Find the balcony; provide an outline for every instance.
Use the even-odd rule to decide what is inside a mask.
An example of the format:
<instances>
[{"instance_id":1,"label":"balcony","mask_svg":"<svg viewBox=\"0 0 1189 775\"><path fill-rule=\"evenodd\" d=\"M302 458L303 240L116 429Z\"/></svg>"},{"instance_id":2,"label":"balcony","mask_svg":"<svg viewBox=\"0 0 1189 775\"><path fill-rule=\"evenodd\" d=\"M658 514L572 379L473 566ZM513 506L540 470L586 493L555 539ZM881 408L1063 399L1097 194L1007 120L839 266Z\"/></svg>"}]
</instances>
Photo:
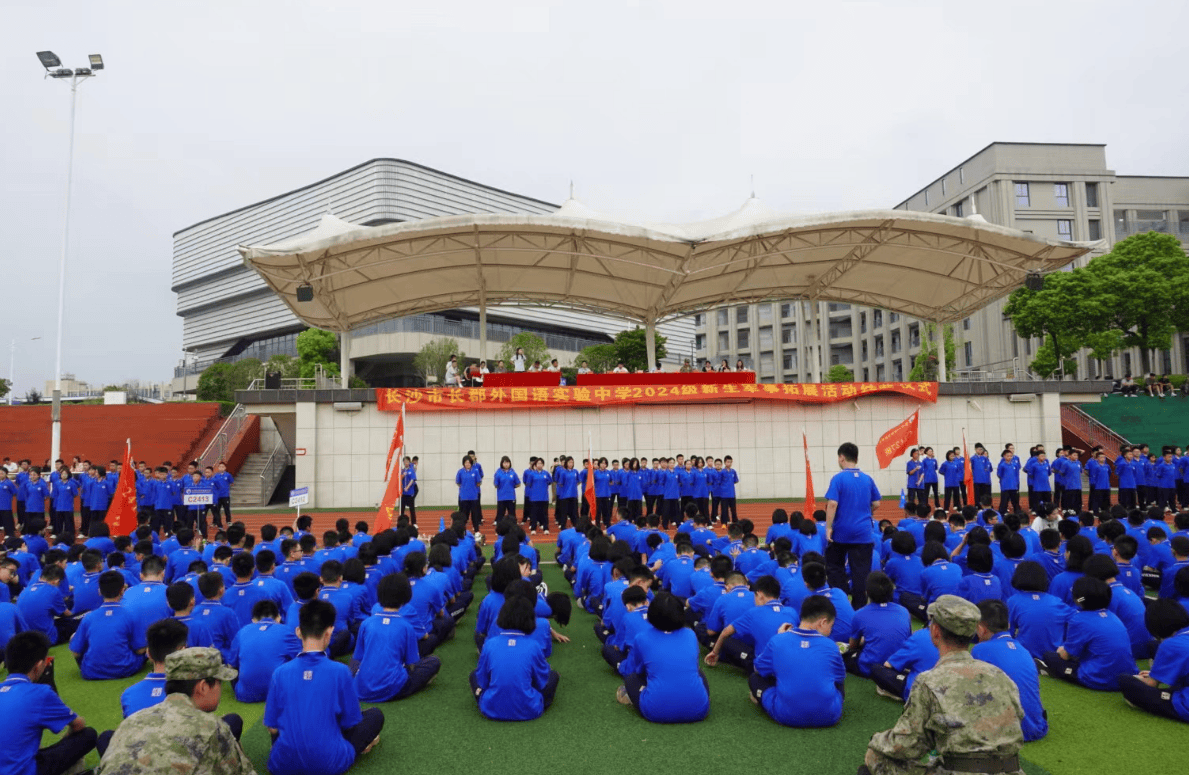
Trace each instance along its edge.
<instances>
[{"instance_id":1,"label":"balcony","mask_svg":"<svg viewBox=\"0 0 1189 775\"><path fill-rule=\"evenodd\" d=\"M1164 220L1155 221L1151 220L1120 223L1116 220L1115 229L1116 242L1139 233L1146 233L1150 231L1172 234L1178 237L1181 242L1189 244L1189 221L1180 221L1180 222Z\"/></svg>"}]
</instances>

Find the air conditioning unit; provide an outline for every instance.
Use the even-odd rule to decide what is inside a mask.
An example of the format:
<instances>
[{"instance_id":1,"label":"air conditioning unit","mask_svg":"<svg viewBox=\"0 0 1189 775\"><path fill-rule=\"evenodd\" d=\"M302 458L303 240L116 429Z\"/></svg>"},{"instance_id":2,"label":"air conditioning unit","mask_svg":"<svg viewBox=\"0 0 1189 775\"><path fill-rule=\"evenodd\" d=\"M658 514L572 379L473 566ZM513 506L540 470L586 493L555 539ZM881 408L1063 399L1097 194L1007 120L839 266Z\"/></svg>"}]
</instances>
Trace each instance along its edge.
<instances>
[{"instance_id":1,"label":"air conditioning unit","mask_svg":"<svg viewBox=\"0 0 1189 775\"><path fill-rule=\"evenodd\" d=\"M1008 401L1014 403L1031 403L1036 399L1037 395L1033 393L1029 393L1027 394L1010 394L1008 397Z\"/></svg>"},{"instance_id":2,"label":"air conditioning unit","mask_svg":"<svg viewBox=\"0 0 1189 775\"><path fill-rule=\"evenodd\" d=\"M363 407L362 402L334 402L333 407L335 411L348 412L354 412L361 411Z\"/></svg>"}]
</instances>

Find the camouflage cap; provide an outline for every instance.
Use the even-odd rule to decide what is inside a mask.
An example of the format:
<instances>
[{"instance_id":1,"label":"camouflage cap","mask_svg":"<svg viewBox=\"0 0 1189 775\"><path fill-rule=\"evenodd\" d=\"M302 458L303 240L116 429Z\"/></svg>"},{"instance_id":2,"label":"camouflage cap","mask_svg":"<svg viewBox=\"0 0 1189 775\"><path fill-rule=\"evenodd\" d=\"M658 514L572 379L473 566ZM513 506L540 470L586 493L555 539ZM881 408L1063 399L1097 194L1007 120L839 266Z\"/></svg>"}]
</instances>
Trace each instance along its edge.
<instances>
[{"instance_id":1,"label":"camouflage cap","mask_svg":"<svg viewBox=\"0 0 1189 775\"><path fill-rule=\"evenodd\" d=\"M981 617L979 608L964 598L949 594L939 596L927 609L928 618L944 629L958 636L969 637L975 634Z\"/></svg>"},{"instance_id":2,"label":"camouflage cap","mask_svg":"<svg viewBox=\"0 0 1189 775\"><path fill-rule=\"evenodd\" d=\"M224 664L219 649L211 647L191 647L169 654L165 661L165 675L167 681L182 680L220 679L225 681L235 679L238 674L236 670Z\"/></svg>"}]
</instances>

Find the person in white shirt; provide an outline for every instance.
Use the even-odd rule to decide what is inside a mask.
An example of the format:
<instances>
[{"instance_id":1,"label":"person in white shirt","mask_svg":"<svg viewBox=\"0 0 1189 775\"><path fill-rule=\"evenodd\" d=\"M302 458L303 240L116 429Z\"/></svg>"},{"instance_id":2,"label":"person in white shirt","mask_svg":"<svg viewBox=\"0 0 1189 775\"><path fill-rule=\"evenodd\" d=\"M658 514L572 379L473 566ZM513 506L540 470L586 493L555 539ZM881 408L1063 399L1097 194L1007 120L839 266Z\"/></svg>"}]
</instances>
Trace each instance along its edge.
<instances>
[{"instance_id":1,"label":"person in white shirt","mask_svg":"<svg viewBox=\"0 0 1189 775\"><path fill-rule=\"evenodd\" d=\"M748 370L744 363L743 359L738 359L734 371L737 372L743 372Z\"/></svg>"},{"instance_id":2,"label":"person in white shirt","mask_svg":"<svg viewBox=\"0 0 1189 775\"><path fill-rule=\"evenodd\" d=\"M627 369L621 361L613 370L613 373L629 373Z\"/></svg>"},{"instance_id":3,"label":"person in white shirt","mask_svg":"<svg viewBox=\"0 0 1189 775\"><path fill-rule=\"evenodd\" d=\"M532 365L527 371L535 373L542 371L540 361L534 361Z\"/></svg>"},{"instance_id":4,"label":"person in white shirt","mask_svg":"<svg viewBox=\"0 0 1189 775\"><path fill-rule=\"evenodd\" d=\"M718 372L723 373L730 372L731 370L728 363L727 359L724 358L721 363L720 368L719 366Z\"/></svg>"},{"instance_id":5,"label":"person in white shirt","mask_svg":"<svg viewBox=\"0 0 1189 775\"><path fill-rule=\"evenodd\" d=\"M592 372L588 365L588 361L582 361L580 366L577 370L576 374L591 374Z\"/></svg>"},{"instance_id":6,"label":"person in white shirt","mask_svg":"<svg viewBox=\"0 0 1189 775\"><path fill-rule=\"evenodd\" d=\"M485 376L490 373L486 361L480 361L479 368L479 377L474 381L476 386L482 387Z\"/></svg>"},{"instance_id":7,"label":"person in white shirt","mask_svg":"<svg viewBox=\"0 0 1189 775\"><path fill-rule=\"evenodd\" d=\"M526 369L526 357L523 349L518 347L512 360L513 368L513 372L524 372Z\"/></svg>"},{"instance_id":8,"label":"person in white shirt","mask_svg":"<svg viewBox=\"0 0 1189 775\"><path fill-rule=\"evenodd\" d=\"M552 372L560 372L559 364L557 359L553 359L547 369L547 371Z\"/></svg>"},{"instance_id":9,"label":"person in white shirt","mask_svg":"<svg viewBox=\"0 0 1189 775\"><path fill-rule=\"evenodd\" d=\"M457 365L457 356L452 355L446 366L445 375L445 385L449 387L459 387L459 379Z\"/></svg>"}]
</instances>

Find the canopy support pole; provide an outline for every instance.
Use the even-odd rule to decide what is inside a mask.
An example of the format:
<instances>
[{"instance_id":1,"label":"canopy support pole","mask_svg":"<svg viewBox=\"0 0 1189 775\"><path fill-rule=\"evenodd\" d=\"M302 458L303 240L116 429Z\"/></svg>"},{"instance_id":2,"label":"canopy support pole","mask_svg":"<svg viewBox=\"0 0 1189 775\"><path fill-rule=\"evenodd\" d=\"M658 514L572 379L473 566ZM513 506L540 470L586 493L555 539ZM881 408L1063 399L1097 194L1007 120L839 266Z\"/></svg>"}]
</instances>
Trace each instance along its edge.
<instances>
[{"instance_id":1,"label":"canopy support pole","mask_svg":"<svg viewBox=\"0 0 1189 775\"><path fill-rule=\"evenodd\" d=\"M487 350L486 295L485 286L480 286L479 305L479 337L480 345L479 360L484 361L487 357Z\"/></svg>"},{"instance_id":2,"label":"canopy support pole","mask_svg":"<svg viewBox=\"0 0 1189 775\"><path fill-rule=\"evenodd\" d=\"M937 323L936 326L937 351L938 355L938 382L947 382L947 354L944 339L944 328L941 323Z\"/></svg>"},{"instance_id":3,"label":"canopy support pole","mask_svg":"<svg viewBox=\"0 0 1189 775\"><path fill-rule=\"evenodd\" d=\"M810 329L806 334L805 339L808 344L809 368L809 381L814 384L821 381L818 353L820 349L820 334L817 320L818 304L817 300L811 300L809 304L810 308Z\"/></svg>"},{"instance_id":4,"label":"canopy support pole","mask_svg":"<svg viewBox=\"0 0 1189 775\"><path fill-rule=\"evenodd\" d=\"M349 331L343 331L340 335L340 361L341 387L346 390L349 385L351 360L350 359L350 348L351 336Z\"/></svg>"},{"instance_id":5,"label":"canopy support pole","mask_svg":"<svg viewBox=\"0 0 1189 775\"><path fill-rule=\"evenodd\" d=\"M645 320L646 351L647 363L647 370L652 371L656 366L657 362L655 340L655 319L651 317Z\"/></svg>"}]
</instances>

